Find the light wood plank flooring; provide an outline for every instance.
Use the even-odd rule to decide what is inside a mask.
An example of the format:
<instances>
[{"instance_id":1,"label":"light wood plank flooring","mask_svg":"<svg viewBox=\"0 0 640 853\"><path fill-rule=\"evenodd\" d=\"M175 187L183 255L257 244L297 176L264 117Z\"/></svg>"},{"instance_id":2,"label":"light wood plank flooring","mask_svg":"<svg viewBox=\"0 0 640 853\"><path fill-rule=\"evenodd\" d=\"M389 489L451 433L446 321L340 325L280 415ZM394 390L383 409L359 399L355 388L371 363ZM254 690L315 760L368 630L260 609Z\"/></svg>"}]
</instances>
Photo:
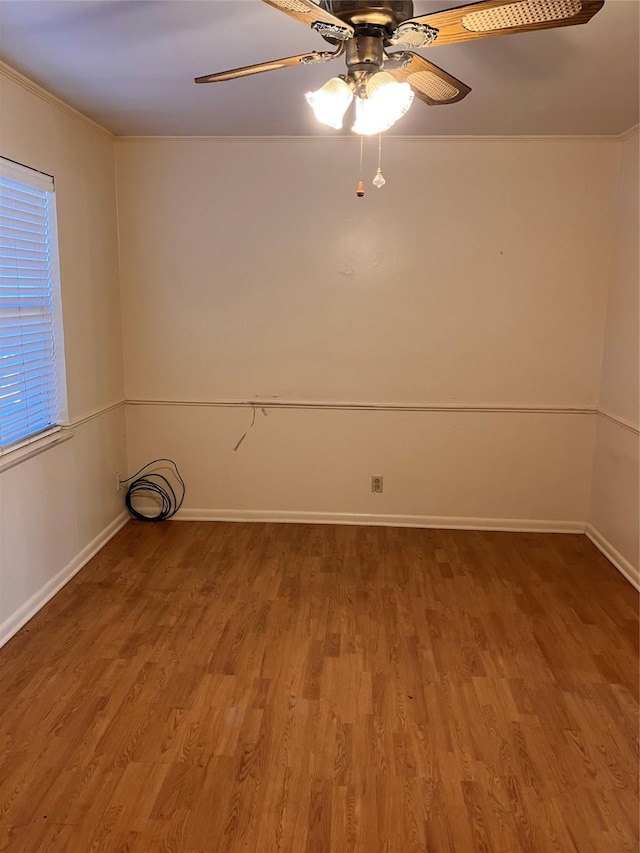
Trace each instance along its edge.
<instances>
[{"instance_id":1,"label":"light wood plank flooring","mask_svg":"<svg viewBox=\"0 0 640 853\"><path fill-rule=\"evenodd\" d=\"M475 853L618 853L638 851L637 749L638 601L634 591L583 536L295 525L132 522L0 652L0 849L25 853L54 850L72 853L259 851L263 853Z\"/></svg>"}]
</instances>

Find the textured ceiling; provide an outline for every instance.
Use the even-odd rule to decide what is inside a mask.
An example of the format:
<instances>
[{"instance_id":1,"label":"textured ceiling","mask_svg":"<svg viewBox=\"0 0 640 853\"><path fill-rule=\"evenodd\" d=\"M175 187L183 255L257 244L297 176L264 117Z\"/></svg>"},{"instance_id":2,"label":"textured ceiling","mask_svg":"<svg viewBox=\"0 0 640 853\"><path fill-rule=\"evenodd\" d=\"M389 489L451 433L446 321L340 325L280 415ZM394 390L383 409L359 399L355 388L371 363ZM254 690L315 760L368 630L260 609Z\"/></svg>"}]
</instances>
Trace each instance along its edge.
<instances>
[{"instance_id":1,"label":"textured ceiling","mask_svg":"<svg viewBox=\"0 0 640 853\"><path fill-rule=\"evenodd\" d=\"M1 0L0 5L0 56L4 61L118 135L308 136L337 134L317 124L302 96L345 68L341 59L327 65L292 68L223 83L195 86L193 76L327 47L321 38L301 24L258 0L145 0L141 2L90 0L30 0ZM399 135L594 135L622 133L638 122L638 24L640 4L635 0L610 0L588 25L495 38L425 50L421 53L472 87L472 93L460 104L432 107L417 102L393 130ZM462 4L462 2L415 2L416 15Z\"/></svg>"}]
</instances>

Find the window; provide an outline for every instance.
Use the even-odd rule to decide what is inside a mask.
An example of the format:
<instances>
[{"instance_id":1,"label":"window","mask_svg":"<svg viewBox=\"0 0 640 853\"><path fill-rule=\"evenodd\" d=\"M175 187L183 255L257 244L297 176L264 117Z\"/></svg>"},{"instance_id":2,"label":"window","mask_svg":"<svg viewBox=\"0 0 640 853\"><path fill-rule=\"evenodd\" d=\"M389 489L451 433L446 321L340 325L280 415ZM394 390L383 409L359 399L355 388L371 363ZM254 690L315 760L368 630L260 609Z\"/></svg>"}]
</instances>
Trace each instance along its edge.
<instances>
[{"instance_id":1,"label":"window","mask_svg":"<svg viewBox=\"0 0 640 853\"><path fill-rule=\"evenodd\" d=\"M56 430L66 417L66 392L65 388L54 183L51 177L0 157L0 454L37 440Z\"/></svg>"}]
</instances>

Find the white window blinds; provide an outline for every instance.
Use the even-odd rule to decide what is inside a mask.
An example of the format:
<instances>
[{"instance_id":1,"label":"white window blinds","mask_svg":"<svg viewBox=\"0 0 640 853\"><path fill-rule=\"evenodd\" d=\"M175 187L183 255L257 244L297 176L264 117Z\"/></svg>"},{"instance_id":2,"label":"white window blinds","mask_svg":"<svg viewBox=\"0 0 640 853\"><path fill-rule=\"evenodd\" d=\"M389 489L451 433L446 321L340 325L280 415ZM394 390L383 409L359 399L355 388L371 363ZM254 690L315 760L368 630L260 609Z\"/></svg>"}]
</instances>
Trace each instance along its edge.
<instances>
[{"instance_id":1,"label":"white window blinds","mask_svg":"<svg viewBox=\"0 0 640 853\"><path fill-rule=\"evenodd\" d=\"M25 443L60 423L62 407L58 379L62 360L57 257L57 237L55 225L55 201L53 179L47 176L0 158L0 452Z\"/></svg>"}]
</instances>

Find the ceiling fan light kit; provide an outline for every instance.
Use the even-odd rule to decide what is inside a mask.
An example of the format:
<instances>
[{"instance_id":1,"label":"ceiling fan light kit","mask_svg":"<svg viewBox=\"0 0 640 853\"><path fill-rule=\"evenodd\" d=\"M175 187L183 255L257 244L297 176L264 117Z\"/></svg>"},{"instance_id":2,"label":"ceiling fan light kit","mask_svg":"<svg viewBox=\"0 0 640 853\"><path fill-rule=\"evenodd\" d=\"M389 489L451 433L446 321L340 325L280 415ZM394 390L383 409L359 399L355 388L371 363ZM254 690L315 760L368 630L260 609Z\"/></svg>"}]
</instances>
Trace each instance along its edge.
<instances>
[{"instance_id":1,"label":"ceiling fan light kit","mask_svg":"<svg viewBox=\"0 0 640 853\"><path fill-rule=\"evenodd\" d=\"M359 96L356 102L356 121L353 127L353 131L358 134L368 136L384 132L396 123L409 110L414 98L414 93L409 84L396 82L388 72L379 72L368 79L365 89L365 97Z\"/></svg>"},{"instance_id":2,"label":"ceiling fan light kit","mask_svg":"<svg viewBox=\"0 0 640 853\"><path fill-rule=\"evenodd\" d=\"M341 129L343 124L343 118L353 99L353 91L348 82L343 77L333 77L322 88L314 92L308 92L305 97L314 112L316 118L319 122L335 129Z\"/></svg>"},{"instance_id":3,"label":"ceiling fan light kit","mask_svg":"<svg viewBox=\"0 0 640 853\"><path fill-rule=\"evenodd\" d=\"M361 90L357 90L356 105L356 121L352 128L355 133L368 136L380 133L390 128L410 107L415 94L408 83L397 83L389 72L379 72L368 77ZM337 130L342 127L344 115L354 99L355 84L346 77L331 78L319 91L306 93L307 101L311 106L318 121Z\"/></svg>"},{"instance_id":4,"label":"ceiling fan light kit","mask_svg":"<svg viewBox=\"0 0 640 853\"><path fill-rule=\"evenodd\" d=\"M470 87L411 50L388 51L397 45L421 49L490 37L586 23L602 8L605 0L488 0L415 17L412 0L322 0L318 3L307 0L262 0L268 5L307 25L335 47L334 51L313 52L195 78L197 83L220 82L296 65L315 64L345 56L348 73L331 78L319 91L307 93L306 98L319 122L336 129L342 128L344 117L354 99L356 103L356 120L351 130L362 136L380 133L389 129L407 112L415 98L430 106L452 104L464 99L471 91Z\"/></svg>"}]
</instances>

